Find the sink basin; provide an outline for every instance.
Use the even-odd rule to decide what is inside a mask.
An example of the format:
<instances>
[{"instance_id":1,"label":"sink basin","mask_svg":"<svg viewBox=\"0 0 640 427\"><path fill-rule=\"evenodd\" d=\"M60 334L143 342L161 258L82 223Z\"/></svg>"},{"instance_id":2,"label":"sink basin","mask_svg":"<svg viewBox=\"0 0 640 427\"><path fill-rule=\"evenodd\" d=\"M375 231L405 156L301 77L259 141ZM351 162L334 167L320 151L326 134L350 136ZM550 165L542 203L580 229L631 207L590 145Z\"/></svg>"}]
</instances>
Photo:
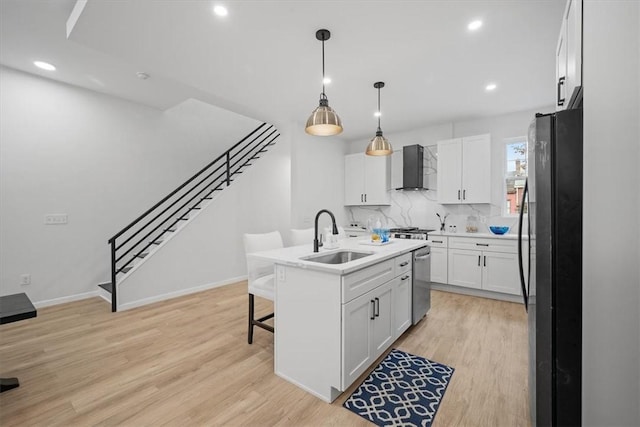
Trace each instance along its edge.
<instances>
[{"instance_id":1,"label":"sink basin","mask_svg":"<svg viewBox=\"0 0 640 427\"><path fill-rule=\"evenodd\" d=\"M308 261L327 264L341 264L356 260L373 254L372 252L368 252L346 251L340 251L331 253L314 255L301 258L302 259Z\"/></svg>"}]
</instances>

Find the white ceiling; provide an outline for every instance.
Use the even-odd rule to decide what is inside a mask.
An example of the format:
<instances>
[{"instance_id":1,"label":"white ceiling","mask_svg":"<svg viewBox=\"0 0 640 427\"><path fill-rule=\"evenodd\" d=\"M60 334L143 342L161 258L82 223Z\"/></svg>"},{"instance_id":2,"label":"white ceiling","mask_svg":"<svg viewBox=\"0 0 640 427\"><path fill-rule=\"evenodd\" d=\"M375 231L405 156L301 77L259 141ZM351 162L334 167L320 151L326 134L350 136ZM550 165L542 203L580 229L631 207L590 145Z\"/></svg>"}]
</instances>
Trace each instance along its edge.
<instances>
[{"instance_id":1,"label":"white ceiling","mask_svg":"<svg viewBox=\"0 0 640 427\"><path fill-rule=\"evenodd\" d=\"M344 122L344 139L352 140L375 135L377 93L372 84L378 80L387 83L382 90L382 128L389 139L397 132L449 121L465 120L552 105L555 98L555 48L565 1L557 0L456 0L391 1L321 0L272 1L136 0L103 1L89 0L68 39L66 35L66 23L76 0L1 0L0 64L165 110L193 97L250 117L274 123L303 122L317 105L321 86L321 43L315 37L316 29L327 28L333 34L326 44L326 72L333 80L325 89L330 103ZM56 72L45 72L32 66L36 58L56 64ZM213 4L224 4L230 11L225 19L212 14ZM485 24L476 32L467 31L468 22L481 18ZM490 81L499 86L492 94L483 90ZM152 76L145 81L135 77L139 70Z\"/></svg>"}]
</instances>

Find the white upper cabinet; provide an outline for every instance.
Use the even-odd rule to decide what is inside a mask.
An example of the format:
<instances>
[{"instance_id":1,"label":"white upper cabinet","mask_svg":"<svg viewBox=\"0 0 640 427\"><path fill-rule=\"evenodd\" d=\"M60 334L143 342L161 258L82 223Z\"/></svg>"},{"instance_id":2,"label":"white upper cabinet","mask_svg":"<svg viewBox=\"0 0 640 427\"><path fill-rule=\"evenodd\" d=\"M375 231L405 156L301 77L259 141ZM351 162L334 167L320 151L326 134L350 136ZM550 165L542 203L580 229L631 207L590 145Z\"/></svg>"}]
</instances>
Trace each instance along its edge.
<instances>
[{"instance_id":1,"label":"white upper cabinet","mask_svg":"<svg viewBox=\"0 0 640 427\"><path fill-rule=\"evenodd\" d=\"M438 142L438 159L437 164L438 178L437 182L438 196L438 202L442 204L452 204L491 203L490 183L491 179L491 140L489 134L481 135L447 140Z\"/></svg>"},{"instance_id":2,"label":"white upper cabinet","mask_svg":"<svg viewBox=\"0 0 640 427\"><path fill-rule=\"evenodd\" d=\"M556 110L565 110L572 102L572 97L575 96L576 88L581 87L582 67L582 0L568 0L562 22L556 53L556 83L557 95Z\"/></svg>"},{"instance_id":3,"label":"white upper cabinet","mask_svg":"<svg viewBox=\"0 0 640 427\"><path fill-rule=\"evenodd\" d=\"M390 188L390 156L369 156L359 153L345 156L345 205L390 205L388 191Z\"/></svg>"}]
</instances>

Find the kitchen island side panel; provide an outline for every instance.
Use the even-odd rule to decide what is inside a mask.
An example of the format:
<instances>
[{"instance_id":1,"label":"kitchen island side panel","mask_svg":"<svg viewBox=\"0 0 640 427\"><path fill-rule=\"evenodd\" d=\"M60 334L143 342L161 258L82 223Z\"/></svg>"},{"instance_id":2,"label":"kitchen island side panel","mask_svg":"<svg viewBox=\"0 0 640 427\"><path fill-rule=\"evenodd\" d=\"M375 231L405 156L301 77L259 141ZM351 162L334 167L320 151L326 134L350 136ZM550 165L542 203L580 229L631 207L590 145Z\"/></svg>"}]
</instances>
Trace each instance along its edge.
<instances>
[{"instance_id":1,"label":"kitchen island side panel","mask_svg":"<svg viewBox=\"0 0 640 427\"><path fill-rule=\"evenodd\" d=\"M275 329L275 371L277 375L284 378L327 402L335 400L341 392L339 388L341 383L341 280L339 275L290 266L276 265Z\"/></svg>"}]
</instances>

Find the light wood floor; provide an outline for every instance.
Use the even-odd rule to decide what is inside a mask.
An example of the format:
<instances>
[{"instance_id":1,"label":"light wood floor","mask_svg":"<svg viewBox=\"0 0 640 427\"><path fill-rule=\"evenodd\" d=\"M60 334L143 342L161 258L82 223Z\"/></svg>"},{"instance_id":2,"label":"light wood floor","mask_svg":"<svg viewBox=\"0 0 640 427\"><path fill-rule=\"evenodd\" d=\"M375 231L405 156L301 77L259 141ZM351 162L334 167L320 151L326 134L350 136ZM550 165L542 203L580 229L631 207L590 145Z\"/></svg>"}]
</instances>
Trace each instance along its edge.
<instances>
[{"instance_id":1,"label":"light wood floor","mask_svg":"<svg viewBox=\"0 0 640 427\"><path fill-rule=\"evenodd\" d=\"M145 426L152 425L241 425L245 426L296 425L366 426L370 424L341 406L357 384L331 404L325 403L273 374L273 335L259 328L255 332L253 346L246 343L247 294L245 282L227 286L120 313L111 313L109 304L97 298L40 309L37 318L0 326L0 376L19 376L21 387L0 395L0 426L55 425L70 426L101 425ZM432 309L427 318L409 331L392 346L454 367L455 371L433 426L528 426L526 315L522 305L435 291L432 295ZM260 302L258 308L267 312L270 302Z\"/></svg>"}]
</instances>

